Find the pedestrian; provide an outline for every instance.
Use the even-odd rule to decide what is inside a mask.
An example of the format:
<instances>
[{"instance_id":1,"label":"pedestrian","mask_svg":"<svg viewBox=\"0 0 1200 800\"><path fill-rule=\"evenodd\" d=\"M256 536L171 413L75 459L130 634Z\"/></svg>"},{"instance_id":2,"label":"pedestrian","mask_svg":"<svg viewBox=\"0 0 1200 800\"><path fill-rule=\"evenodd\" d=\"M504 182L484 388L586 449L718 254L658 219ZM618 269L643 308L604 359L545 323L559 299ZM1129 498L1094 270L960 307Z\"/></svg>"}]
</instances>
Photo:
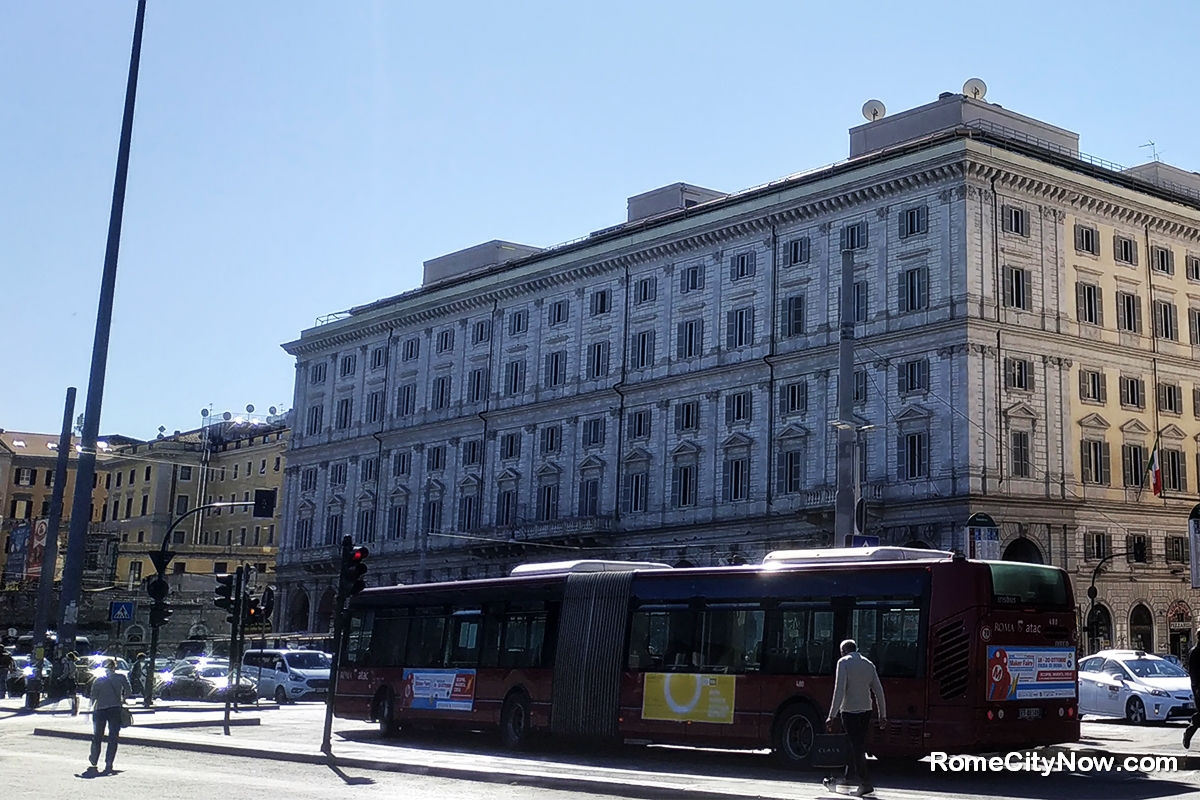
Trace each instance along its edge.
<instances>
[{"instance_id":1,"label":"pedestrian","mask_svg":"<svg viewBox=\"0 0 1200 800\"><path fill-rule=\"evenodd\" d=\"M96 770L106 725L108 729L108 738L105 761L105 772L111 772L118 745L119 732L124 722L123 715L125 711L124 702L131 692L131 688L128 678L116 672L117 664L116 659L110 658L104 662L105 674L95 679L91 686L93 733L91 745L89 770Z\"/></svg>"},{"instance_id":2,"label":"pedestrian","mask_svg":"<svg viewBox=\"0 0 1200 800\"><path fill-rule=\"evenodd\" d=\"M849 745L849 755L842 784L849 785L855 776L858 781L857 795L867 795L874 791L867 769L865 746L872 712L872 693L878 710L878 723L881 729L885 727L887 716L884 693L874 664L859 653L854 639L846 639L840 646L841 657L836 666L834 694L826 726L832 731L835 717L840 717ZM823 782L827 789L836 792L834 777L826 777Z\"/></svg>"},{"instance_id":3,"label":"pedestrian","mask_svg":"<svg viewBox=\"0 0 1200 800\"><path fill-rule=\"evenodd\" d=\"M4 698L8 692L7 689L14 661L12 657L4 646L0 645L0 698Z\"/></svg>"},{"instance_id":4,"label":"pedestrian","mask_svg":"<svg viewBox=\"0 0 1200 800\"><path fill-rule=\"evenodd\" d=\"M78 655L72 650L65 656L60 668L61 674L57 680L59 697L54 699L69 699L72 717L77 715L79 706L77 685Z\"/></svg>"},{"instance_id":5,"label":"pedestrian","mask_svg":"<svg viewBox=\"0 0 1200 800\"><path fill-rule=\"evenodd\" d=\"M129 678L134 696L144 696L145 690L146 655L143 653L138 653L132 666L129 673Z\"/></svg>"},{"instance_id":6,"label":"pedestrian","mask_svg":"<svg viewBox=\"0 0 1200 800\"><path fill-rule=\"evenodd\" d=\"M1200 641L1190 651L1188 657L1188 669L1192 692L1193 705L1195 709L1190 722L1183 734L1183 744L1185 748L1190 749L1190 744L1195 733L1200 727L1200 706L1195 705L1200 702Z\"/></svg>"}]
</instances>

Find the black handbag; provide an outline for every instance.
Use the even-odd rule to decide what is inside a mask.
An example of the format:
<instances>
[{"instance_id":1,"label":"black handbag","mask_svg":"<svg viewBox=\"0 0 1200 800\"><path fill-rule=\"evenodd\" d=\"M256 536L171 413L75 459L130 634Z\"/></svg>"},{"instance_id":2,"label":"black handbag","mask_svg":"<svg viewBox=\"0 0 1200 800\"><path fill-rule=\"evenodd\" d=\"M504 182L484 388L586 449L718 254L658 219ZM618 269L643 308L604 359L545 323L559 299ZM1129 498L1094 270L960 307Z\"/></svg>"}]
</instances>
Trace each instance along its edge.
<instances>
[{"instance_id":1,"label":"black handbag","mask_svg":"<svg viewBox=\"0 0 1200 800\"><path fill-rule=\"evenodd\" d=\"M132 712L128 707L122 706L121 709L121 727L126 727L134 725Z\"/></svg>"},{"instance_id":2,"label":"black handbag","mask_svg":"<svg viewBox=\"0 0 1200 800\"><path fill-rule=\"evenodd\" d=\"M813 767L822 768L846 767L849 756L849 743L847 737L844 733L828 734L815 734L810 760Z\"/></svg>"}]
</instances>

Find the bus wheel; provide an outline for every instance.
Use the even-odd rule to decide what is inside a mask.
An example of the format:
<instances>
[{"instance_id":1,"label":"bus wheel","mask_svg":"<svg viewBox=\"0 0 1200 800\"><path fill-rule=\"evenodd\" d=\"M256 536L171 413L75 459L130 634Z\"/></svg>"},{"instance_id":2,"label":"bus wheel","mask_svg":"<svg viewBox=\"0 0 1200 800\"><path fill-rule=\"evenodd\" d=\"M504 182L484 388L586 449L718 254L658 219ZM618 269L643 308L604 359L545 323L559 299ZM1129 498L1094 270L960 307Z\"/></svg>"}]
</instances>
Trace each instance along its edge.
<instances>
[{"instance_id":1,"label":"bus wheel","mask_svg":"<svg viewBox=\"0 0 1200 800\"><path fill-rule=\"evenodd\" d=\"M776 720L773 748L774 754L781 764L790 769L808 768L810 754L817 734L820 729L820 723L808 705L796 704L785 709Z\"/></svg>"},{"instance_id":2,"label":"bus wheel","mask_svg":"<svg viewBox=\"0 0 1200 800\"><path fill-rule=\"evenodd\" d=\"M521 749L527 741L530 731L530 724L529 697L523 692L519 691L511 694L506 700L502 708L500 724L501 736L504 743L509 749Z\"/></svg>"},{"instance_id":3,"label":"bus wheel","mask_svg":"<svg viewBox=\"0 0 1200 800\"><path fill-rule=\"evenodd\" d=\"M1145 708L1144 704L1141 699L1137 697L1133 697L1128 701L1126 709L1126 718L1131 724L1138 725L1145 724L1147 720Z\"/></svg>"},{"instance_id":4,"label":"bus wheel","mask_svg":"<svg viewBox=\"0 0 1200 800\"><path fill-rule=\"evenodd\" d=\"M398 729L394 718L394 699L392 693L389 691L384 693L377 703L376 709L379 727L379 732L382 737L390 737L395 735Z\"/></svg>"}]
</instances>

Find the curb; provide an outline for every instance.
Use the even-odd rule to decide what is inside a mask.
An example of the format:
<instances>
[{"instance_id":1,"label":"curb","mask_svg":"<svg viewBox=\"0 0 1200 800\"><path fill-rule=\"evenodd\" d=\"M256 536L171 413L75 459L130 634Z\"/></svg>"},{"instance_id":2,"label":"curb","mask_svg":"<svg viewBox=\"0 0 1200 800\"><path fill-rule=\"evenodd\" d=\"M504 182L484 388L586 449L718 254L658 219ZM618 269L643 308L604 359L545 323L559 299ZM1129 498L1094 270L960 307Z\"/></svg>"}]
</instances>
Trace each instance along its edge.
<instances>
[{"instance_id":1,"label":"curb","mask_svg":"<svg viewBox=\"0 0 1200 800\"><path fill-rule=\"evenodd\" d=\"M627 779L588 777L567 777L561 775L487 771L476 769L391 762L372 759L300 752L272 752L210 742L174 741L150 741L137 737L122 738L122 745L152 747L297 763L421 775L448 779L523 786L527 787L632 798L639 800L757 800L777 800L781 795L705 788L694 783L687 786L666 786L647 783L632 783ZM90 741L92 735L86 732L35 728L32 735Z\"/></svg>"},{"instance_id":2,"label":"curb","mask_svg":"<svg viewBox=\"0 0 1200 800\"><path fill-rule=\"evenodd\" d=\"M156 722L149 721L141 722L135 720L135 727L146 729L186 729L208 727L221 727L225 724L223 720L199 720ZM232 727L257 726L261 724L261 718L231 718L228 724Z\"/></svg>"}]
</instances>

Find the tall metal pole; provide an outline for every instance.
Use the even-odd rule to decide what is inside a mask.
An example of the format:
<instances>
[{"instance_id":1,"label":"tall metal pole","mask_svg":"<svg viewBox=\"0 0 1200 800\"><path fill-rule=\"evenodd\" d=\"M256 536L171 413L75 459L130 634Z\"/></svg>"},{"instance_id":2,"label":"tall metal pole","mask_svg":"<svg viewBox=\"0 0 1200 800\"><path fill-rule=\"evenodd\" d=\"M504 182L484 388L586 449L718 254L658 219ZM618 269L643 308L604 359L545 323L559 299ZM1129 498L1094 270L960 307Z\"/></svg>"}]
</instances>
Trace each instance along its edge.
<instances>
[{"instance_id":1,"label":"tall metal pole","mask_svg":"<svg viewBox=\"0 0 1200 800\"><path fill-rule=\"evenodd\" d=\"M342 540L339 564L337 591L333 618L334 648L330 676L330 681L327 691L326 706L321 747L321 751L327 755L332 755L331 744L332 722L338 674L341 666L341 654L345 646L342 640L345 629L343 610L349 588L344 585L343 578L352 560L353 542L351 535L345 535Z\"/></svg>"},{"instance_id":2,"label":"tall metal pole","mask_svg":"<svg viewBox=\"0 0 1200 800\"><path fill-rule=\"evenodd\" d=\"M69 649L74 649L88 526L90 522L92 487L103 395L128 167L146 0L139 0L137 10L125 99L99 304L81 441L63 574L60 608L59 642Z\"/></svg>"},{"instance_id":3,"label":"tall metal pole","mask_svg":"<svg viewBox=\"0 0 1200 800\"><path fill-rule=\"evenodd\" d=\"M38 592L33 633L33 660L34 670L26 695L26 708L34 709L40 700L42 670L41 665L58 560L59 536L62 520L62 512L69 457L72 451L72 421L74 414L76 387L68 387L65 400L63 421L58 445L50 510L44 552L40 568Z\"/></svg>"},{"instance_id":4,"label":"tall metal pole","mask_svg":"<svg viewBox=\"0 0 1200 800\"><path fill-rule=\"evenodd\" d=\"M838 392L837 455L835 509L835 546L850 546L853 537L854 523L856 472L855 454L856 432L853 416L854 394L854 339L853 252L845 248L842 252Z\"/></svg>"}]
</instances>

